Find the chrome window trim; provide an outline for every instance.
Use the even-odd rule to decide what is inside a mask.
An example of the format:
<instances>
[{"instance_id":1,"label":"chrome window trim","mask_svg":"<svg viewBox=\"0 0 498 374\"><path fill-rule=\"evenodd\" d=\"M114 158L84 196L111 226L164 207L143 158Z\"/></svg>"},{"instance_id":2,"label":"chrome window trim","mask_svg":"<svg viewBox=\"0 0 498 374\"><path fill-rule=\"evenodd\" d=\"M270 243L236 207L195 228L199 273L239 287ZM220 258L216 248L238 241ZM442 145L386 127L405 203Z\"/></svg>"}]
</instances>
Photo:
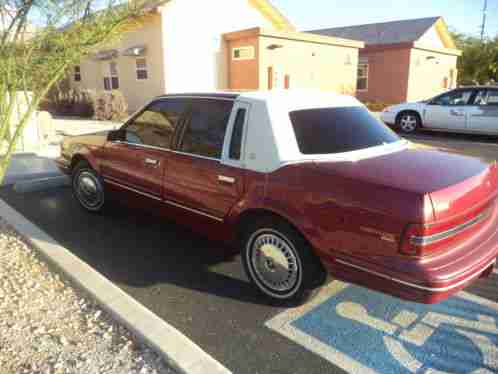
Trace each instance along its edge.
<instances>
[{"instance_id":1,"label":"chrome window trim","mask_svg":"<svg viewBox=\"0 0 498 374\"><path fill-rule=\"evenodd\" d=\"M169 152L182 155L190 156L203 159L221 162L221 159L198 155L190 153L164 148L146 145L142 144L126 142L127 141L111 141L111 143L128 145L134 147L163 151Z\"/></svg>"},{"instance_id":2,"label":"chrome window trim","mask_svg":"<svg viewBox=\"0 0 498 374\"><path fill-rule=\"evenodd\" d=\"M449 230L443 232L428 236L412 236L409 241L414 245L419 246L423 246L432 244L443 240L460 233L473 226L479 223L489 217L491 213L490 209L478 215L472 219Z\"/></svg>"},{"instance_id":3,"label":"chrome window trim","mask_svg":"<svg viewBox=\"0 0 498 374\"><path fill-rule=\"evenodd\" d=\"M219 97L213 96L183 96L181 95L177 96L174 95L170 96L164 96L157 99L158 100L166 100L171 98L178 99L184 98L187 99L205 99L214 100L231 101L233 102L237 100L236 98Z\"/></svg>"},{"instance_id":4,"label":"chrome window trim","mask_svg":"<svg viewBox=\"0 0 498 374\"><path fill-rule=\"evenodd\" d=\"M200 211L199 210L187 207L181 204L179 204L170 200L163 200L164 203L180 208L184 209L191 212L196 213L203 216L210 218L219 222L223 222L224 220L220 218L204 212Z\"/></svg>"},{"instance_id":5,"label":"chrome window trim","mask_svg":"<svg viewBox=\"0 0 498 374\"><path fill-rule=\"evenodd\" d=\"M141 191L131 187L127 186L115 181L108 177L104 177L104 182L106 182L117 186L126 189L144 196L147 197L151 198L158 201L163 201L160 197Z\"/></svg>"},{"instance_id":6,"label":"chrome window trim","mask_svg":"<svg viewBox=\"0 0 498 374\"><path fill-rule=\"evenodd\" d=\"M457 288L462 285L480 276L483 272L478 272L467 277L452 285L444 287L428 287L405 281L390 276L385 274L381 273L338 259L334 260L343 265L345 265L385 279L414 288L426 291L435 292L445 292ZM483 267L483 271L487 269L490 266L496 263L496 259L492 259L488 264Z\"/></svg>"},{"instance_id":7,"label":"chrome window trim","mask_svg":"<svg viewBox=\"0 0 498 374\"><path fill-rule=\"evenodd\" d=\"M207 160L215 161L219 163L220 161L221 163L221 159L204 156L191 153L184 152L175 150L167 150L170 152L177 154L194 157Z\"/></svg>"},{"instance_id":8,"label":"chrome window trim","mask_svg":"<svg viewBox=\"0 0 498 374\"><path fill-rule=\"evenodd\" d=\"M190 208L181 204L176 203L170 200L165 200L161 198L156 196L119 183L108 177L104 177L104 181L106 182L125 189L139 194L161 202L169 205L184 209L191 212L207 217L219 222L224 222L224 219L220 218L204 212L196 209Z\"/></svg>"},{"instance_id":9,"label":"chrome window trim","mask_svg":"<svg viewBox=\"0 0 498 374\"><path fill-rule=\"evenodd\" d=\"M111 141L111 143L128 145L134 147L149 149L163 151L171 151L170 149L159 147L143 144L127 142L125 141L121 141L117 140L119 141Z\"/></svg>"}]
</instances>

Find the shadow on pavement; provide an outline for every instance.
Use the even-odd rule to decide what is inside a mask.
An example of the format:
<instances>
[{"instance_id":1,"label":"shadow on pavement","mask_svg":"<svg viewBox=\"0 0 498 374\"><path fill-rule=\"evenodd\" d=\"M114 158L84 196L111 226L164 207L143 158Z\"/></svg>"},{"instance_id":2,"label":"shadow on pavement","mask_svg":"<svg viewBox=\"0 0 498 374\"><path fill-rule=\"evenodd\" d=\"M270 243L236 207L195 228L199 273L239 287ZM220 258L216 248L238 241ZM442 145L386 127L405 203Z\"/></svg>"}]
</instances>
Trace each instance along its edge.
<instances>
[{"instance_id":1,"label":"shadow on pavement","mask_svg":"<svg viewBox=\"0 0 498 374\"><path fill-rule=\"evenodd\" d=\"M430 140L440 142L467 142L471 144L474 143L486 143L492 145L498 145L498 136L488 135L473 134L453 133L449 132L427 131L420 131L412 135L408 135L398 132L399 136L405 137L410 140L415 140L419 139L424 140Z\"/></svg>"},{"instance_id":2,"label":"shadow on pavement","mask_svg":"<svg viewBox=\"0 0 498 374\"><path fill-rule=\"evenodd\" d=\"M269 301L259 295L250 283L245 279L240 262L233 250L206 239L172 222L139 210L133 209L113 203L104 215L91 214L83 211L72 197L70 189L62 188L25 194L18 193L5 187L0 194L9 204L52 236L57 241L114 282L137 288L167 283L201 292L255 304L271 305Z\"/></svg>"}]
</instances>

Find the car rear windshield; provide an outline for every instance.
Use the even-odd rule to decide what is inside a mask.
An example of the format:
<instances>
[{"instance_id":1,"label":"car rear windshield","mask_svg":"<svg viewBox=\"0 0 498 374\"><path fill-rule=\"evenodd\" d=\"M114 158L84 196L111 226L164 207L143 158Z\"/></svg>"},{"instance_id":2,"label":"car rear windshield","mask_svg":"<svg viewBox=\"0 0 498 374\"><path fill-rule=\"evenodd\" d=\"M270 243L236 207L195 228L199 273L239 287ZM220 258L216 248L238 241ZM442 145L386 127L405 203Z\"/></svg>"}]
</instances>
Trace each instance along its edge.
<instances>
[{"instance_id":1,"label":"car rear windshield","mask_svg":"<svg viewBox=\"0 0 498 374\"><path fill-rule=\"evenodd\" d=\"M320 108L295 111L290 112L290 117L294 130L300 152L307 155L318 154L330 154L354 151L396 142L401 140L395 133L369 113L365 107L340 107L338 108Z\"/></svg>"}]
</instances>

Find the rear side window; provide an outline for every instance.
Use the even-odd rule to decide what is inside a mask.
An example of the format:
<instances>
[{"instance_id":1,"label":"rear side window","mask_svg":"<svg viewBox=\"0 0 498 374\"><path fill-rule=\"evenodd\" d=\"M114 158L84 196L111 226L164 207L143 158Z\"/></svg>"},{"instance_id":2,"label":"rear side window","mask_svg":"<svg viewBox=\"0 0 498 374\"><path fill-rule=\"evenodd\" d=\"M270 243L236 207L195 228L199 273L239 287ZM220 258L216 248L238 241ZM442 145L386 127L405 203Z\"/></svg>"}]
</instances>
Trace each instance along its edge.
<instances>
[{"instance_id":1,"label":"rear side window","mask_svg":"<svg viewBox=\"0 0 498 374\"><path fill-rule=\"evenodd\" d=\"M354 151L396 142L401 140L394 132L370 114L365 107L345 107L343 108L322 108L302 110L290 112L290 117L300 152L307 155L320 154L333 154Z\"/></svg>"},{"instance_id":2,"label":"rear side window","mask_svg":"<svg viewBox=\"0 0 498 374\"><path fill-rule=\"evenodd\" d=\"M140 144L158 147L167 149L171 148L173 136L180 117L185 111L187 105L185 101L181 99L169 99L154 102L127 124L126 129L126 141L130 143Z\"/></svg>"},{"instance_id":3,"label":"rear side window","mask_svg":"<svg viewBox=\"0 0 498 374\"><path fill-rule=\"evenodd\" d=\"M479 90L474 101L474 105L489 106L498 106L498 90Z\"/></svg>"},{"instance_id":4,"label":"rear side window","mask_svg":"<svg viewBox=\"0 0 498 374\"><path fill-rule=\"evenodd\" d=\"M240 160L241 154L241 150L244 126L246 115L246 109L238 109L232 133L229 152L229 158L235 160Z\"/></svg>"},{"instance_id":5,"label":"rear side window","mask_svg":"<svg viewBox=\"0 0 498 374\"><path fill-rule=\"evenodd\" d=\"M214 99L195 99L191 101L190 112L183 131L183 137L179 149L180 151L206 157L220 159L222 152L223 144L228 122L233 106L233 101Z\"/></svg>"}]
</instances>

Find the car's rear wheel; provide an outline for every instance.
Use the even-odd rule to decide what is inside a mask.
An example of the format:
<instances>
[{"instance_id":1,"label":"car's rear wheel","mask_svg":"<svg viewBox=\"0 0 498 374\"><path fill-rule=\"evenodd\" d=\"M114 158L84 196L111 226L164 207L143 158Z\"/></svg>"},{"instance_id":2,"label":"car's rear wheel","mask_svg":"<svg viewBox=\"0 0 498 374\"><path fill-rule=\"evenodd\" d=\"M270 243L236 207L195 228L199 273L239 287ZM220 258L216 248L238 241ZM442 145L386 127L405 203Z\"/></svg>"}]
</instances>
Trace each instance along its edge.
<instances>
[{"instance_id":1,"label":"car's rear wheel","mask_svg":"<svg viewBox=\"0 0 498 374\"><path fill-rule=\"evenodd\" d=\"M72 186L73 194L81 206L86 210L90 212L100 212L103 210L105 202L105 194L103 184L100 177L95 170L94 171L86 161L80 161L73 170L72 177Z\"/></svg>"},{"instance_id":2,"label":"car's rear wheel","mask_svg":"<svg viewBox=\"0 0 498 374\"><path fill-rule=\"evenodd\" d=\"M284 221L274 217L266 217L247 227L242 236L242 259L247 276L251 281L261 292L275 301L282 302L290 302L299 304L310 298L315 290L326 281L326 273L318 258L314 255L308 242L291 226Z\"/></svg>"},{"instance_id":3,"label":"car's rear wheel","mask_svg":"<svg viewBox=\"0 0 498 374\"><path fill-rule=\"evenodd\" d=\"M417 113L413 112L403 112L398 116L397 121L398 128L403 132L406 133L413 133L419 129L421 125L421 121L419 116Z\"/></svg>"}]
</instances>

